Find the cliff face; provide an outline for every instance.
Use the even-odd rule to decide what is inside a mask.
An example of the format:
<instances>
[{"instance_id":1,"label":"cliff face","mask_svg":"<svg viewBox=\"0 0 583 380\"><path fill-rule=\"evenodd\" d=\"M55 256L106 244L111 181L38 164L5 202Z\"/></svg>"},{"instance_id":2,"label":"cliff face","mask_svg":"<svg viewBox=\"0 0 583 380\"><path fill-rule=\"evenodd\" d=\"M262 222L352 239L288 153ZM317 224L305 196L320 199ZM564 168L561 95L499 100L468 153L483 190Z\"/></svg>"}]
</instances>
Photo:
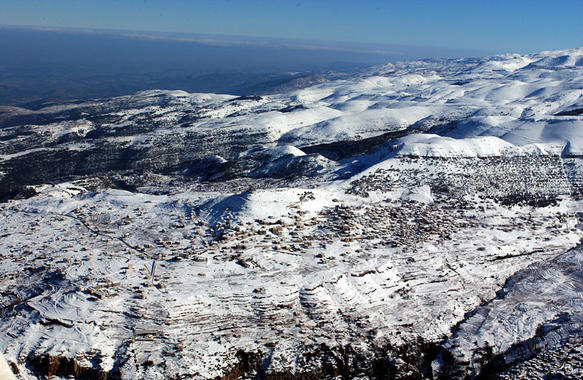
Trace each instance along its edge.
<instances>
[{"instance_id":1,"label":"cliff face","mask_svg":"<svg viewBox=\"0 0 583 380\"><path fill-rule=\"evenodd\" d=\"M583 122L579 113L583 96L581 49L526 56L389 65L361 77L323 84L286 94L244 98L230 96L157 91L78 104L55 105L35 111L8 109L0 118L1 259L0 345L12 368L25 377L132 378L271 378L275 379L338 378L500 378L580 376L582 356L580 242Z\"/></svg>"}]
</instances>

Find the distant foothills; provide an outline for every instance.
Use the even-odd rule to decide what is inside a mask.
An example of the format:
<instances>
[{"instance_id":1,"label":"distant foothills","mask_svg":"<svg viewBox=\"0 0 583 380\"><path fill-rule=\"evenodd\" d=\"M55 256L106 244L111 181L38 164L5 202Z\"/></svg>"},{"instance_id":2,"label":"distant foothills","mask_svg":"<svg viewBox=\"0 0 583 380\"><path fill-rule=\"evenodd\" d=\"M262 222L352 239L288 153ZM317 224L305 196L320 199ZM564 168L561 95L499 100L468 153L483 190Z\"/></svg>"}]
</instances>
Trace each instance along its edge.
<instances>
[{"instance_id":1,"label":"distant foothills","mask_svg":"<svg viewBox=\"0 0 583 380\"><path fill-rule=\"evenodd\" d=\"M5 58L0 61L0 105L22 106L26 108L38 108L46 103L124 95L143 90L160 89L177 89L193 92L224 93L239 95L265 94L313 83L323 76L330 77L354 73L372 66L390 62L424 58L444 58L466 56L483 56L494 52L488 52L396 45L361 44L329 41L318 41L196 34L22 26L0 26L0 50Z\"/></svg>"}]
</instances>

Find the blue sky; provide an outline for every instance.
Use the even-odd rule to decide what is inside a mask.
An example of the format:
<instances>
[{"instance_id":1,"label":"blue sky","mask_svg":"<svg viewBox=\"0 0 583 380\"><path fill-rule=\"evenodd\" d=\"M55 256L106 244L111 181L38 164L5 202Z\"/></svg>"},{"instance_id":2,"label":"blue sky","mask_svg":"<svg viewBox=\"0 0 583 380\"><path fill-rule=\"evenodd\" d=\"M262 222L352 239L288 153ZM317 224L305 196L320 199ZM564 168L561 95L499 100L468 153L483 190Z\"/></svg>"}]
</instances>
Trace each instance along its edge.
<instances>
[{"instance_id":1,"label":"blue sky","mask_svg":"<svg viewBox=\"0 0 583 380\"><path fill-rule=\"evenodd\" d=\"M470 0L405 0L401 1L333 0L288 1L274 0L122 0L1 0L0 24L142 30L320 40L326 40L487 50L494 52L532 52L540 50L570 48L583 46L583 0L490 0L486 1Z\"/></svg>"}]
</instances>

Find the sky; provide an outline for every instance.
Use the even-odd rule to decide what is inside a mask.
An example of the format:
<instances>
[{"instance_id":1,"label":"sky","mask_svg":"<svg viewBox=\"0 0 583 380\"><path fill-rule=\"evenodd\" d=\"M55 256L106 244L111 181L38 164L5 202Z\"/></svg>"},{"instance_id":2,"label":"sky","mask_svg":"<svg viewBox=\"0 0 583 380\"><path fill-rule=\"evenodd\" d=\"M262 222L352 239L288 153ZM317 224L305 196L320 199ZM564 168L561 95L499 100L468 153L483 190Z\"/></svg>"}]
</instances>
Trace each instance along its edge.
<instances>
[{"instance_id":1,"label":"sky","mask_svg":"<svg viewBox=\"0 0 583 380\"><path fill-rule=\"evenodd\" d=\"M495 52L512 52L523 53L583 46L583 0L403 0L399 1L383 0L161 0L1 0L0 25L17 25L71 27L211 34L384 44L391 44L481 50Z\"/></svg>"}]
</instances>

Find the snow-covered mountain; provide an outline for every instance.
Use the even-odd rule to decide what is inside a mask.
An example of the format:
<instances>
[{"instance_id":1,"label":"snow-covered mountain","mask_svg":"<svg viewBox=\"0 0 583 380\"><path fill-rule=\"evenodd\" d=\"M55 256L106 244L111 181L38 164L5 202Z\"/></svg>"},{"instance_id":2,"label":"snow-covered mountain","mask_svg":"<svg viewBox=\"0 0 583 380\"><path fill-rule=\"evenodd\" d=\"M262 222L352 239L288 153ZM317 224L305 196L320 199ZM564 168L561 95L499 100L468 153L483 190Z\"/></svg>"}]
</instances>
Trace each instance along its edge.
<instances>
[{"instance_id":1,"label":"snow-covered mountain","mask_svg":"<svg viewBox=\"0 0 583 380\"><path fill-rule=\"evenodd\" d=\"M352 78L327 82L287 93L252 98L158 90L90 102L49 105L36 111L4 107L0 117L0 219L1 293L0 346L12 368L24 377L135 378L426 378L579 376L583 373L581 246L580 214L583 167L583 48L530 55L508 55L477 59L393 63Z\"/></svg>"},{"instance_id":2,"label":"snow-covered mountain","mask_svg":"<svg viewBox=\"0 0 583 380\"><path fill-rule=\"evenodd\" d=\"M582 87L583 53L581 49L524 56L512 55L473 60L410 62L388 65L371 73L348 80L332 81L290 93L259 97L238 98L226 95L190 94L179 91L148 91L129 96L77 104L53 105L34 111L6 107L0 115L0 192L10 192L22 185L43 183L79 175L92 175L122 170L135 172L186 173L207 178L261 177L266 175L284 177L296 172L282 163L290 161L312 172L330 168L325 159L336 159L357 154L390 140L406 154L433 155L497 155L504 151L539 151L543 154L578 156L583 150L579 117L583 112ZM310 154L302 159L297 158L298 154L282 154L288 145ZM419 132L436 135L393 141L397 137ZM459 139L475 138L460 144ZM338 142L352 142L348 147Z\"/></svg>"}]
</instances>

